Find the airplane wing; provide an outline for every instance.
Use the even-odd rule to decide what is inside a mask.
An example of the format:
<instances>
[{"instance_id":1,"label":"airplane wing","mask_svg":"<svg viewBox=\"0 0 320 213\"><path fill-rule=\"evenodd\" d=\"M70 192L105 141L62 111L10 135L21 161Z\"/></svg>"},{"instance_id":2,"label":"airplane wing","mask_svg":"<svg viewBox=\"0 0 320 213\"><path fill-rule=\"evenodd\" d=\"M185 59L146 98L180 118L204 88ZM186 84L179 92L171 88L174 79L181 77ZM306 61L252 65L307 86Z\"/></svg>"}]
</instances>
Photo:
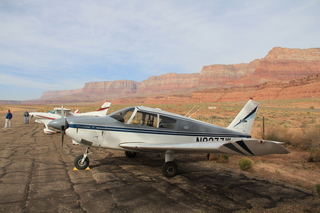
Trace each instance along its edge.
<instances>
[{"instance_id":1,"label":"airplane wing","mask_svg":"<svg viewBox=\"0 0 320 213\"><path fill-rule=\"evenodd\" d=\"M159 144L153 144L138 142L133 142L123 143L119 144L120 147L134 151L149 152L165 152L169 150L173 151L176 153L203 153L222 154L241 155L254 156L274 154L287 154L290 152L288 150L281 146L282 142L254 139L246 139L242 140L227 142L209 142L187 143L175 143L167 144L169 143Z\"/></svg>"}]
</instances>

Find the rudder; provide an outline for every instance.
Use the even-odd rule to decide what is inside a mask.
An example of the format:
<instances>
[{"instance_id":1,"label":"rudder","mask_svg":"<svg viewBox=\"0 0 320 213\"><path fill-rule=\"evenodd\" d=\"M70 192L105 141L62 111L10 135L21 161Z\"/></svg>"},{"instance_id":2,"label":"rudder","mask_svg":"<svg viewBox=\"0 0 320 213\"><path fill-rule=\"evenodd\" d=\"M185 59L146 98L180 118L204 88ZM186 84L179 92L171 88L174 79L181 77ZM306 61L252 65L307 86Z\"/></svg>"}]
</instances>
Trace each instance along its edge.
<instances>
[{"instance_id":1,"label":"rudder","mask_svg":"<svg viewBox=\"0 0 320 213\"><path fill-rule=\"evenodd\" d=\"M242 109L236 117L230 124L227 128L235 131L247 134L251 134L252 127L257 113L259 103L254 101L250 99Z\"/></svg>"}]
</instances>

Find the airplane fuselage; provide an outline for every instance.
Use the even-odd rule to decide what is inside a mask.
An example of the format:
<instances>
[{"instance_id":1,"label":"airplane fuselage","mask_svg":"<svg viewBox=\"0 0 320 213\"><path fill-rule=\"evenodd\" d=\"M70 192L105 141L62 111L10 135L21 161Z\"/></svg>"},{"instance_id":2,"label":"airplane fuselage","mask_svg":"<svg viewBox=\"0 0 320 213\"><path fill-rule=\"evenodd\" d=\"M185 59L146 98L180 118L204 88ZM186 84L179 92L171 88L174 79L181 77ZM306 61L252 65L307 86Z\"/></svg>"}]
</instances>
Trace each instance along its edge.
<instances>
[{"instance_id":1,"label":"airplane fuselage","mask_svg":"<svg viewBox=\"0 0 320 213\"><path fill-rule=\"evenodd\" d=\"M118 120L113 117L114 114L104 117L90 119L89 117L83 119L81 118L68 118L67 120L69 125L66 134L72 138L74 144L78 144L86 146L99 147L113 149L125 149L118 145L122 143L135 142L152 144L167 143L194 143L219 142L227 142L233 140L247 138L251 138L251 135L243 134L231 130L183 116L163 114L159 112L149 111L145 108L139 108L138 113L148 114L153 120L153 124L158 117L158 120L165 120L165 118L170 116L170 120L174 125L161 126L161 121L156 124L151 125L147 125L147 121L142 121L134 122L132 118L130 122L123 122ZM90 120L92 121L90 125Z\"/></svg>"},{"instance_id":2,"label":"airplane fuselage","mask_svg":"<svg viewBox=\"0 0 320 213\"><path fill-rule=\"evenodd\" d=\"M113 113L104 117L71 117L58 119L50 122L50 126L61 130L62 134L62 145L64 133L71 137L73 144L83 145L87 148L84 154L75 158L74 162L75 168L83 170L89 166L88 152L89 147L98 147L110 149L124 150L127 157L132 158L139 152L156 152L165 154L165 162L162 168L163 175L167 177L174 177L177 173L177 165L173 162L175 153L204 153L221 154L244 155L248 156L272 154L285 154L289 152L286 149L280 146L281 142L252 139L250 134L255 116L257 111L258 103L249 100L230 125L226 128L221 127L194 119L176 114L152 108L140 106L126 108Z\"/></svg>"}]
</instances>

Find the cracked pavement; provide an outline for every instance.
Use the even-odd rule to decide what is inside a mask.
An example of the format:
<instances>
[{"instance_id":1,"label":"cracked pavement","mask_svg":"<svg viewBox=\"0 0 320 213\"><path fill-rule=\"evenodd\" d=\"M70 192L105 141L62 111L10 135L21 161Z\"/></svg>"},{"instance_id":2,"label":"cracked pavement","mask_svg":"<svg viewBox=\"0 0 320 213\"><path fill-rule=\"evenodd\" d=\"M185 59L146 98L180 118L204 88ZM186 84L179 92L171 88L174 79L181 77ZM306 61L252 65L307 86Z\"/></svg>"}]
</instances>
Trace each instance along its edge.
<instances>
[{"instance_id":1,"label":"cracked pavement","mask_svg":"<svg viewBox=\"0 0 320 213\"><path fill-rule=\"evenodd\" d=\"M84 153L85 147L72 145L70 138L65 137L64 147L61 147L61 134L47 135L43 133L43 125L36 123L32 120L29 125L22 124L23 118L17 115L13 121L13 128L1 128L0 135L0 212L278 212L282 211L293 212L309 211L314 212L320 211L320 203L317 197L307 190L281 182L274 182L262 177L258 177L242 171L229 169L209 161L204 160L206 156L200 155L176 155L175 160L179 167L179 174L173 178L167 178L162 175L161 168L164 161L164 154L140 153L133 159L126 158L123 151L99 149L92 148L93 154L89 155L91 169L82 171L73 170L73 158Z\"/></svg>"}]
</instances>

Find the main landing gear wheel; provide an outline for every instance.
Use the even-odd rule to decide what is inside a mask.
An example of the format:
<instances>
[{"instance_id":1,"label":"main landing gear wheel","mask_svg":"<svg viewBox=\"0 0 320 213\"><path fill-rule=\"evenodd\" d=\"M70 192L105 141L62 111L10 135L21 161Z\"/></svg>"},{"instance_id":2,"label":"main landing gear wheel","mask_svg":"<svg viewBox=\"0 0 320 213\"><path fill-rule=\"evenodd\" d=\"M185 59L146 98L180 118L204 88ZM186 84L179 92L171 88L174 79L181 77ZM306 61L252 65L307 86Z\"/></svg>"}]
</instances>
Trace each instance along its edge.
<instances>
[{"instance_id":1,"label":"main landing gear wheel","mask_svg":"<svg viewBox=\"0 0 320 213\"><path fill-rule=\"evenodd\" d=\"M89 159L87 156L84 160L83 158L83 155L79 155L81 156L76 157L74 161L74 166L79 170L85 170L89 165Z\"/></svg>"},{"instance_id":2,"label":"main landing gear wheel","mask_svg":"<svg viewBox=\"0 0 320 213\"><path fill-rule=\"evenodd\" d=\"M137 152L127 151L125 151L125 153L126 157L130 158L134 158L137 154Z\"/></svg>"},{"instance_id":3,"label":"main landing gear wheel","mask_svg":"<svg viewBox=\"0 0 320 213\"><path fill-rule=\"evenodd\" d=\"M165 177L173 177L177 175L178 169L176 164L172 161L169 161L164 163L162 168L162 172Z\"/></svg>"}]
</instances>

